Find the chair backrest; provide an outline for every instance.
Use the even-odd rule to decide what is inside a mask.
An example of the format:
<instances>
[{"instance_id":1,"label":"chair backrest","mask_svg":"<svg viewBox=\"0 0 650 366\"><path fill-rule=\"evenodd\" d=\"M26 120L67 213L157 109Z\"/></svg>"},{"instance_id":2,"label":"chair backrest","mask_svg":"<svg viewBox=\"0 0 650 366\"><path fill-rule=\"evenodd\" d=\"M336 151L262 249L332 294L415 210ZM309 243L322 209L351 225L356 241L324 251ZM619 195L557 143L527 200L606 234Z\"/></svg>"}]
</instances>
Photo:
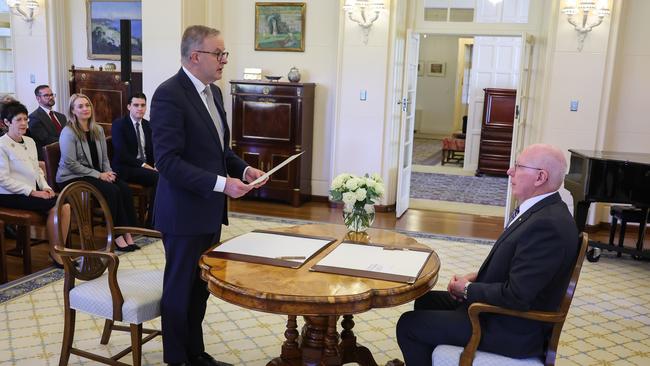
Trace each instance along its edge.
<instances>
[{"instance_id":1,"label":"chair backrest","mask_svg":"<svg viewBox=\"0 0 650 366\"><path fill-rule=\"evenodd\" d=\"M59 237L63 238L63 227L59 224L64 204L70 204L71 216L77 226L78 232L72 231L66 240L79 239L79 243L65 243L65 247L79 247L81 251L96 251L113 252L113 222L109 206L99 190L87 182L78 181L70 184L59 194L56 205L55 221L59 231ZM107 264L102 259L79 256L83 258L78 268L70 266L71 275L82 280L90 280L101 276L107 268ZM99 206L103 215L103 222L105 222L106 242L98 239L105 237L94 231L93 218L97 217L95 208Z\"/></svg>"},{"instance_id":2,"label":"chair backrest","mask_svg":"<svg viewBox=\"0 0 650 366\"><path fill-rule=\"evenodd\" d=\"M579 235L578 246L578 253L575 264L570 277L565 294L560 304L558 311L559 313L564 314L565 320L568 313L575 291L580 274L582 266L588 247L588 235L584 232ZM555 360L560 336L564 321L554 324L550 338L547 347L545 364L550 365L554 364Z\"/></svg>"},{"instance_id":3,"label":"chair backrest","mask_svg":"<svg viewBox=\"0 0 650 366\"><path fill-rule=\"evenodd\" d=\"M114 151L112 143L112 136L108 135L106 137L107 153L108 160L112 162Z\"/></svg>"},{"instance_id":4,"label":"chair backrest","mask_svg":"<svg viewBox=\"0 0 650 366\"><path fill-rule=\"evenodd\" d=\"M60 147L58 141L53 143L49 144L42 147L43 153L43 157L45 164L45 171L46 179L51 188L56 191L59 191L58 186L56 180L56 175L58 168L61 156Z\"/></svg>"}]
</instances>

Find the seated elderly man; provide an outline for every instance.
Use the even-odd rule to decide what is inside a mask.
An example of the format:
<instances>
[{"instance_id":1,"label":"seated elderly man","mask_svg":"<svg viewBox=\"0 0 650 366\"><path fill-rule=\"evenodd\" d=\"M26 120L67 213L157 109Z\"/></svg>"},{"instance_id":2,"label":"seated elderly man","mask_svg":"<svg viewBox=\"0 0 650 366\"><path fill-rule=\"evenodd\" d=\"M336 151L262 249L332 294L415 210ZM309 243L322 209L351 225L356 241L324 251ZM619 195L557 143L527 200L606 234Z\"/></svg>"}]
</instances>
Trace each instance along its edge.
<instances>
[{"instance_id":1,"label":"seated elderly man","mask_svg":"<svg viewBox=\"0 0 650 366\"><path fill-rule=\"evenodd\" d=\"M415 301L414 310L403 314L397 323L397 338L407 365L430 365L433 348L441 344L464 346L471 336L471 326L467 311L468 306L476 301L522 311L530 310L555 311L560 303L576 257L578 230L570 213L557 192L561 185L567 168L566 160L562 151L550 145L536 144L525 149L508 172L511 178L512 191L519 204L513 213L507 226L477 272L464 275L454 275L449 283L446 291L431 291ZM478 349L515 358L542 356L545 342L548 338L550 328L543 323L500 315L488 314L482 316L483 337Z\"/></svg>"}]
</instances>

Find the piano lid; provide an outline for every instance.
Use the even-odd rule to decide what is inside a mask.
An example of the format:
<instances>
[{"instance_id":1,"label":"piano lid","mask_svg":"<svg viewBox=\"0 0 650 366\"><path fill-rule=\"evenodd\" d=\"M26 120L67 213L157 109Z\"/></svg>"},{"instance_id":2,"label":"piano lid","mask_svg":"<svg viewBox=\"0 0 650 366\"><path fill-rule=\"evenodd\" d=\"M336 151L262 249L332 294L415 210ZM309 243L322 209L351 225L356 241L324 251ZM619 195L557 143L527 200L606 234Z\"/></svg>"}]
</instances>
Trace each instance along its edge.
<instances>
[{"instance_id":1,"label":"piano lid","mask_svg":"<svg viewBox=\"0 0 650 366\"><path fill-rule=\"evenodd\" d=\"M638 153L613 152L607 151L581 150L569 149L569 152L578 155L591 159L603 160L612 161L618 161L626 163L636 163L650 165L650 154Z\"/></svg>"}]
</instances>

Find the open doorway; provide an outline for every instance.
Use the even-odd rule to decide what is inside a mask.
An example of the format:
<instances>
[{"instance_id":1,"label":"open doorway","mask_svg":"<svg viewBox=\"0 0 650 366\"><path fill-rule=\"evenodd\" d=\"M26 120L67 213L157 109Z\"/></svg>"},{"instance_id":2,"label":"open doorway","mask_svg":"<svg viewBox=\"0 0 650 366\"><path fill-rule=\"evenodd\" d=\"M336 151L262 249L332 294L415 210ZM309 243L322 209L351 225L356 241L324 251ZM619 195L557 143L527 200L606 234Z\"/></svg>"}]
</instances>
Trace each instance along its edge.
<instances>
[{"instance_id":1,"label":"open doorway","mask_svg":"<svg viewBox=\"0 0 650 366\"><path fill-rule=\"evenodd\" d=\"M409 207L499 216L503 215L507 201L508 180L504 170L502 174L476 175L481 144L481 126L483 117L484 89L489 88L517 89L519 80L521 52L521 37L464 36L450 35L421 35L419 58L420 71L418 75L410 197ZM507 156L509 160L510 138Z\"/></svg>"}]
</instances>

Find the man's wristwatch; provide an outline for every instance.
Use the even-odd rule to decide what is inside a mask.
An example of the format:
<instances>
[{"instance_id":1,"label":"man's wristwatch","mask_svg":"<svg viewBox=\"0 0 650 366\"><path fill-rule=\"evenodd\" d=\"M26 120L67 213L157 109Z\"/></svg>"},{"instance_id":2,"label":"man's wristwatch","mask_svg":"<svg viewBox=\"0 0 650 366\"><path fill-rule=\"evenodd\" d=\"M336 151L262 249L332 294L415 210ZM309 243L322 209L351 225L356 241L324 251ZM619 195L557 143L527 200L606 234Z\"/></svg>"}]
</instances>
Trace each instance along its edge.
<instances>
[{"instance_id":1,"label":"man's wristwatch","mask_svg":"<svg viewBox=\"0 0 650 366\"><path fill-rule=\"evenodd\" d=\"M465 283L462 296L463 296L463 299L467 300L468 296L468 288L471 283L469 281Z\"/></svg>"}]
</instances>

